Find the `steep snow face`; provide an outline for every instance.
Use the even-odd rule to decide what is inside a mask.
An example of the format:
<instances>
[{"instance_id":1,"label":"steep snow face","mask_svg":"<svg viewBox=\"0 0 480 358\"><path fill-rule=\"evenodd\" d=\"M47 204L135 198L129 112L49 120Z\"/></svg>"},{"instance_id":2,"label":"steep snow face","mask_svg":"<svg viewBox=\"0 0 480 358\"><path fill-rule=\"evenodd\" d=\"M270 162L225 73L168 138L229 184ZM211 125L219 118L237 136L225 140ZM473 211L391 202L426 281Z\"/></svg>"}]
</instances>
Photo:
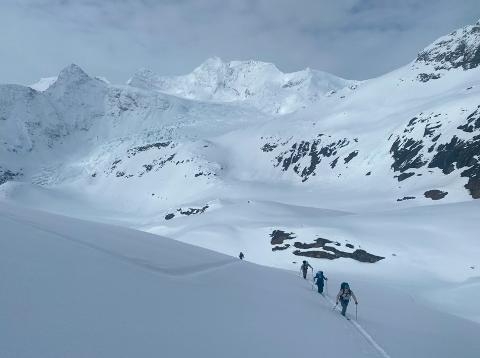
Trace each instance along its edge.
<instances>
[{"instance_id":1,"label":"steep snow face","mask_svg":"<svg viewBox=\"0 0 480 358\"><path fill-rule=\"evenodd\" d=\"M33 151L41 151L46 147L50 147L58 137L66 134L65 124L55 111L55 108L49 100L42 94L30 88L16 85L0 85L0 139L2 144L0 150L3 160L7 157L12 157L12 154L20 154L33 153Z\"/></svg>"},{"instance_id":2,"label":"steep snow face","mask_svg":"<svg viewBox=\"0 0 480 358\"><path fill-rule=\"evenodd\" d=\"M54 104L57 111L62 114L63 120L68 127L70 131L86 131L105 114L104 99L107 93L107 85L102 81L89 77L79 66L72 64L61 71L56 81L44 92L48 99Z\"/></svg>"},{"instance_id":3,"label":"steep snow face","mask_svg":"<svg viewBox=\"0 0 480 358\"><path fill-rule=\"evenodd\" d=\"M211 58L205 62L188 75L175 77L158 76L148 70L140 70L128 81L129 85L141 88L155 90L190 99L221 102L245 101L267 113L274 114L284 114L292 112L319 101L324 97L342 89L348 91L348 87L355 88L357 82L345 80L327 73L308 69L292 73L282 73L274 64L255 61L238 61L224 62L219 58Z\"/></svg>"}]
</instances>

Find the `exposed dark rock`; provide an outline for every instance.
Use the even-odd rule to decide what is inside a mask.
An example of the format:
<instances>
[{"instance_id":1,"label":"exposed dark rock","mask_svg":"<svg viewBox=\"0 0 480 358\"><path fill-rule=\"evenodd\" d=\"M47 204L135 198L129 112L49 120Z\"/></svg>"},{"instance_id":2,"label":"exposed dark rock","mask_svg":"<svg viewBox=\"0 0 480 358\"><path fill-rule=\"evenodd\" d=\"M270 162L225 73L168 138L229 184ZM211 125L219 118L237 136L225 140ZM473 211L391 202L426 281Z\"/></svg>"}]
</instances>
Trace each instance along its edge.
<instances>
[{"instance_id":1,"label":"exposed dark rock","mask_svg":"<svg viewBox=\"0 0 480 358\"><path fill-rule=\"evenodd\" d=\"M441 127L441 124L430 124L430 123L425 126L424 135L422 136L427 137L427 136L431 137L433 136L436 130L437 129Z\"/></svg>"},{"instance_id":2,"label":"exposed dark rock","mask_svg":"<svg viewBox=\"0 0 480 358\"><path fill-rule=\"evenodd\" d=\"M281 230L275 230L270 234L271 240L271 244L274 245L281 245L286 240L291 240L295 238L294 233L287 233Z\"/></svg>"},{"instance_id":3,"label":"exposed dark rock","mask_svg":"<svg viewBox=\"0 0 480 358\"><path fill-rule=\"evenodd\" d=\"M116 171L116 177L121 177L125 175L126 174L122 171L118 171L117 173Z\"/></svg>"},{"instance_id":4,"label":"exposed dark rock","mask_svg":"<svg viewBox=\"0 0 480 358\"><path fill-rule=\"evenodd\" d=\"M120 159L116 159L112 164L111 169L110 167L110 172L108 173L111 173L116 169L117 165L117 164L121 163L122 160Z\"/></svg>"},{"instance_id":5,"label":"exposed dark rock","mask_svg":"<svg viewBox=\"0 0 480 358\"><path fill-rule=\"evenodd\" d=\"M341 139L336 142L325 144L323 144L321 136L319 138L311 141L302 141L298 143L294 143L289 150L281 153L275 158L276 162L275 167L282 165L282 170L286 171L292 168L294 172L302 178L302 181L306 181L312 176L316 175L316 168L321 162L323 158L328 158L337 154L338 149L345 147L350 143L346 138ZM309 157L309 163L305 165L300 165L300 160L306 157ZM330 164L332 168L336 165L336 160Z\"/></svg>"},{"instance_id":6,"label":"exposed dark rock","mask_svg":"<svg viewBox=\"0 0 480 358\"><path fill-rule=\"evenodd\" d=\"M358 151L354 151L352 152L344 159L344 163L346 164L350 162L352 159L358 155Z\"/></svg>"},{"instance_id":7,"label":"exposed dark rock","mask_svg":"<svg viewBox=\"0 0 480 358\"><path fill-rule=\"evenodd\" d=\"M283 246L274 246L272 249L272 251L275 251L284 250L290 247L290 244L286 244Z\"/></svg>"},{"instance_id":8,"label":"exposed dark rock","mask_svg":"<svg viewBox=\"0 0 480 358\"><path fill-rule=\"evenodd\" d=\"M448 193L449 192L445 192L438 190L429 190L424 193L424 196L433 200L439 200L444 198Z\"/></svg>"},{"instance_id":9,"label":"exposed dark rock","mask_svg":"<svg viewBox=\"0 0 480 358\"><path fill-rule=\"evenodd\" d=\"M370 263L374 263L386 258L370 254L364 250L358 249L351 253L342 252L333 248L326 247L325 250L331 251L333 253L322 251L303 251L297 250L292 253L296 255L308 257L328 259L332 260L337 259L341 257L347 258L351 258L361 262Z\"/></svg>"},{"instance_id":10,"label":"exposed dark rock","mask_svg":"<svg viewBox=\"0 0 480 358\"><path fill-rule=\"evenodd\" d=\"M469 191L471 196L476 199L480 197L480 188L479 184L480 180L480 161L479 157L480 149L480 135L478 135L467 141L462 140L455 136L446 144L439 145L436 154L430 163L429 167L436 167L442 170L443 173L448 174L452 172L455 168L460 169L460 168L469 167L461 173L461 177L468 177L469 180L465 187Z\"/></svg>"},{"instance_id":11,"label":"exposed dark rock","mask_svg":"<svg viewBox=\"0 0 480 358\"><path fill-rule=\"evenodd\" d=\"M371 175L371 171L370 171L366 173L366 176L370 176Z\"/></svg>"},{"instance_id":12,"label":"exposed dark rock","mask_svg":"<svg viewBox=\"0 0 480 358\"><path fill-rule=\"evenodd\" d=\"M438 79L441 77L440 74L430 73L429 74L425 73L420 73L417 77L418 80L422 82L427 82L430 80L434 79Z\"/></svg>"},{"instance_id":13,"label":"exposed dark rock","mask_svg":"<svg viewBox=\"0 0 480 358\"><path fill-rule=\"evenodd\" d=\"M319 248L323 248L325 244L330 243L331 243L331 241L327 239L319 238L317 238L314 243L304 243L296 242L294 243L294 247L301 249Z\"/></svg>"},{"instance_id":14,"label":"exposed dark rock","mask_svg":"<svg viewBox=\"0 0 480 358\"><path fill-rule=\"evenodd\" d=\"M399 182L404 180L414 175L416 173L412 172L406 172L408 173L403 173L397 176L396 176Z\"/></svg>"},{"instance_id":15,"label":"exposed dark rock","mask_svg":"<svg viewBox=\"0 0 480 358\"><path fill-rule=\"evenodd\" d=\"M168 147L171 143L172 142L156 142L158 143L148 144L150 145L141 146L129 149L127 152L130 155L135 156L137 153L149 150L153 148L161 149L162 148Z\"/></svg>"},{"instance_id":16,"label":"exposed dark rock","mask_svg":"<svg viewBox=\"0 0 480 358\"><path fill-rule=\"evenodd\" d=\"M351 258L361 262L371 263L375 263L385 258L383 257L374 255L369 253L364 250L360 249L356 249L352 254Z\"/></svg>"},{"instance_id":17,"label":"exposed dark rock","mask_svg":"<svg viewBox=\"0 0 480 358\"><path fill-rule=\"evenodd\" d=\"M476 130L480 129L480 106L478 106L476 110L467 117L467 123L458 127L458 129L460 129L466 132L472 133L475 129Z\"/></svg>"},{"instance_id":18,"label":"exposed dark rock","mask_svg":"<svg viewBox=\"0 0 480 358\"><path fill-rule=\"evenodd\" d=\"M338 242L333 242L330 240L323 238L316 238L313 243L294 242L293 246L298 249L292 253L298 256L303 256L328 259L333 260L341 257L354 259L363 262L375 262L384 258L367 253L365 250L356 249L353 253L343 251L334 247L328 246L326 244L335 244L337 247L342 245ZM289 233L279 230L274 230L270 236L272 245L281 245L286 240L291 240L295 238L294 233ZM283 246L275 246L271 251L284 250L291 246L288 243ZM348 243L344 246L354 250L354 245ZM319 248L323 249L322 251L318 250L310 250L313 248ZM308 250L310 251L301 251L303 250Z\"/></svg>"},{"instance_id":19,"label":"exposed dark rock","mask_svg":"<svg viewBox=\"0 0 480 358\"><path fill-rule=\"evenodd\" d=\"M441 70L449 70L453 68L462 68L465 70L473 69L480 65L480 34L480 27L477 22L476 25L464 27L439 40L425 50L419 53L415 62L422 62L428 65L432 65L436 71Z\"/></svg>"},{"instance_id":20,"label":"exposed dark rock","mask_svg":"<svg viewBox=\"0 0 480 358\"><path fill-rule=\"evenodd\" d=\"M426 164L426 161L422 160L422 154L419 153L424 146L422 141L417 141L410 138L403 138L403 141L399 136L393 144L390 151L395 162L392 165L393 170L403 172L410 169L417 169L421 167Z\"/></svg>"},{"instance_id":21,"label":"exposed dark rock","mask_svg":"<svg viewBox=\"0 0 480 358\"><path fill-rule=\"evenodd\" d=\"M403 198L399 199L397 199L397 202L399 202L407 200L412 200L416 198L413 196L404 196Z\"/></svg>"},{"instance_id":22,"label":"exposed dark rock","mask_svg":"<svg viewBox=\"0 0 480 358\"><path fill-rule=\"evenodd\" d=\"M209 207L209 205L205 205L204 207L200 208L190 208L186 210L178 209L177 210L180 214L188 216L191 215L200 214L205 212Z\"/></svg>"},{"instance_id":23,"label":"exposed dark rock","mask_svg":"<svg viewBox=\"0 0 480 358\"><path fill-rule=\"evenodd\" d=\"M205 205L204 207L200 208L189 208L185 210L181 208L177 209L176 211L181 215L187 216L199 214L204 213L209 207L209 205ZM166 221L167 220L169 220L176 216L175 215L174 213L170 213L165 216Z\"/></svg>"},{"instance_id":24,"label":"exposed dark rock","mask_svg":"<svg viewBox=\"0 0 480 358\"><path fill-rule=\"evenodd\" d=\"M0 167L0 185L1 185L9 181L11 181L18 177L22 176L23 174L20 172L13 172L9 170L5 170Z\"/></svg>"},{"instance_id":25,"label":"exposed dark rock","mask_svg":"<svg viewBox=\"0 0 480 358\"><path fill-rule=\"evenodd\" d=\"M261 150L264 152L270 152L274 150L278 145L276 144L272 144L266 143L266 144L262 146Z\"/></svg>"},{"instance_id":26,"label":"exposed dark rock","mask_svg":"<svg viewBox=\"0 0 480 358\"><path fill-rule=\"evenodd\" d=\"M330 164L330 165L332 169L335 168L336 165L338 161L339 157L335 158Z\"/></svg>"},{"instance_id":27,"label":"exposed dark rock","mask_svg":"<svg viewBox=\"0 0 480 358\"><path fill-rule=\"evenodd\" d=\"M465 186L465 188L469 190L470 194L471 195L473 199L480 199L480 179L478 178L470 178L468 182Z\"/></svg>"},{"instance_id":28,"label":"exposed dark rock","mask_svg":"<svg viewBox=\"0 0 480 358\"><path fill-rule=\"evenodd\" d=\"M335 255L324 251L304 251L296 250L292 252L294 255L301 256L316 258L327 259L331 260L339 258Z\"/></svg>"},{"instance_id":29,"label":"exposed dark rock","mask_svg":"<svg viewBox=\"0 0 480 358\"><path fill-rule=\"evenodd\" d=\"M433 138L432 141L433 142L435 142L440 138L441 134L439 134Z\"/></svg>"}]
</instances>

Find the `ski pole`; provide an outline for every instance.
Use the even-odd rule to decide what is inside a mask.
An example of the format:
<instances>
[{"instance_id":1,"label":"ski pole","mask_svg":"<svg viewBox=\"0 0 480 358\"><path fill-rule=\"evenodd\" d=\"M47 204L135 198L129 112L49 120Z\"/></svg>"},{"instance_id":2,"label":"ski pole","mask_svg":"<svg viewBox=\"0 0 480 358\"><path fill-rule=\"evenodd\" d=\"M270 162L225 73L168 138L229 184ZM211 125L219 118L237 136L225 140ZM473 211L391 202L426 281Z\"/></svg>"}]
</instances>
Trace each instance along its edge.
<instances>
[{"instance_id":1,"label":"ski pole","mask_svg":"<svg viewBox=\"0 0 480 358\"><path fill-rule=\"evenodd\" d=\"M358 321L358 315L357 317L358 307L358 303L356 303L356 321Z\"/></svg>"}]
</instances>

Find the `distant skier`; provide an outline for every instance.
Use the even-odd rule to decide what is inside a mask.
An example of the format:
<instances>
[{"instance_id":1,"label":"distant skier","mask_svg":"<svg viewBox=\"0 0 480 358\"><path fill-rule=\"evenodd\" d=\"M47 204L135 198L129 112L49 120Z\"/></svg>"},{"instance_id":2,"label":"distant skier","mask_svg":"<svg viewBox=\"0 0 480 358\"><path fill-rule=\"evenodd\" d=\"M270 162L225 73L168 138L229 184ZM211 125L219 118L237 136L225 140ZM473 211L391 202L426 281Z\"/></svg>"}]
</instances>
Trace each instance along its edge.
<instances>
[{"instance_id":1,"label":"distant skier","mask_svg":"<svg viewBox=\"0 0 480 358\"><path fill-rule=\"evenodd\" d=\"M323 294L324 285L324 281L328 281L328 278L324 276L324 275L323 271L318 271L315 276L314 279L314 281L318 288L318 293Z\"/></svg>"},{"instance_id":2,"label":"distant skier","mask_svg":"<svg viewBox=\"0 0 480 358\"><path fill-rule=\"evenodd\" d=\"M240 252L239 256L240 260L243 260L244 256L243 252Z\"/></svg>"},{"instance_id":3,"label":"distant skier","mask_svg":"<svg viewBox=\"0 0 480 358\"><path fill-rule=\"evenodd\" d=\"M348 304L351 296L353 298L356 305L358 304L358 301L352 290L350 288L348 283L344 282L342 282L340 290L338 294L337 293L336 301L336 305L338 305L339 301L340 301L342 308L341 315L345 316Z\"/></svg>"},{"instance_id":4,"label":"distant skier","mask_svg":"<svg viewBox=\"0 0 480 358\"><path fill-rule=\"evenodd\" d=\"M306 279L307 274L309 266L312 270L313 273L313 267L305 260L303 260L303 262L301 266L301 270L303 274L303 278Z\"/></svg>"}]
</instances>

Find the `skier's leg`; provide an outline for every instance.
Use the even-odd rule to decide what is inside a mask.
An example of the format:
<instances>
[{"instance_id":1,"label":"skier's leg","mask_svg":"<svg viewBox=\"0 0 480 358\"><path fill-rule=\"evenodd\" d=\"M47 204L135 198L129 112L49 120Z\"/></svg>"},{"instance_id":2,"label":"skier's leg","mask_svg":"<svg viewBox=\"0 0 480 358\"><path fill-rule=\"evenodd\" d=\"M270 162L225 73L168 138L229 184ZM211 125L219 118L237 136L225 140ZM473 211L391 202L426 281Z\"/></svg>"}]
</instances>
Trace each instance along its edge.
<instances>
[{"instance_id":1,"label":"skier's leg","mask_svg":"<svg viewBox=\"0 0 480 358\"><path fill-rule=\"evenodd\" d=\"M345 316L348 304L348 301L346 300L341 300L342 310L341 314L344 316Z\"/></svg>"}]
</instances>

